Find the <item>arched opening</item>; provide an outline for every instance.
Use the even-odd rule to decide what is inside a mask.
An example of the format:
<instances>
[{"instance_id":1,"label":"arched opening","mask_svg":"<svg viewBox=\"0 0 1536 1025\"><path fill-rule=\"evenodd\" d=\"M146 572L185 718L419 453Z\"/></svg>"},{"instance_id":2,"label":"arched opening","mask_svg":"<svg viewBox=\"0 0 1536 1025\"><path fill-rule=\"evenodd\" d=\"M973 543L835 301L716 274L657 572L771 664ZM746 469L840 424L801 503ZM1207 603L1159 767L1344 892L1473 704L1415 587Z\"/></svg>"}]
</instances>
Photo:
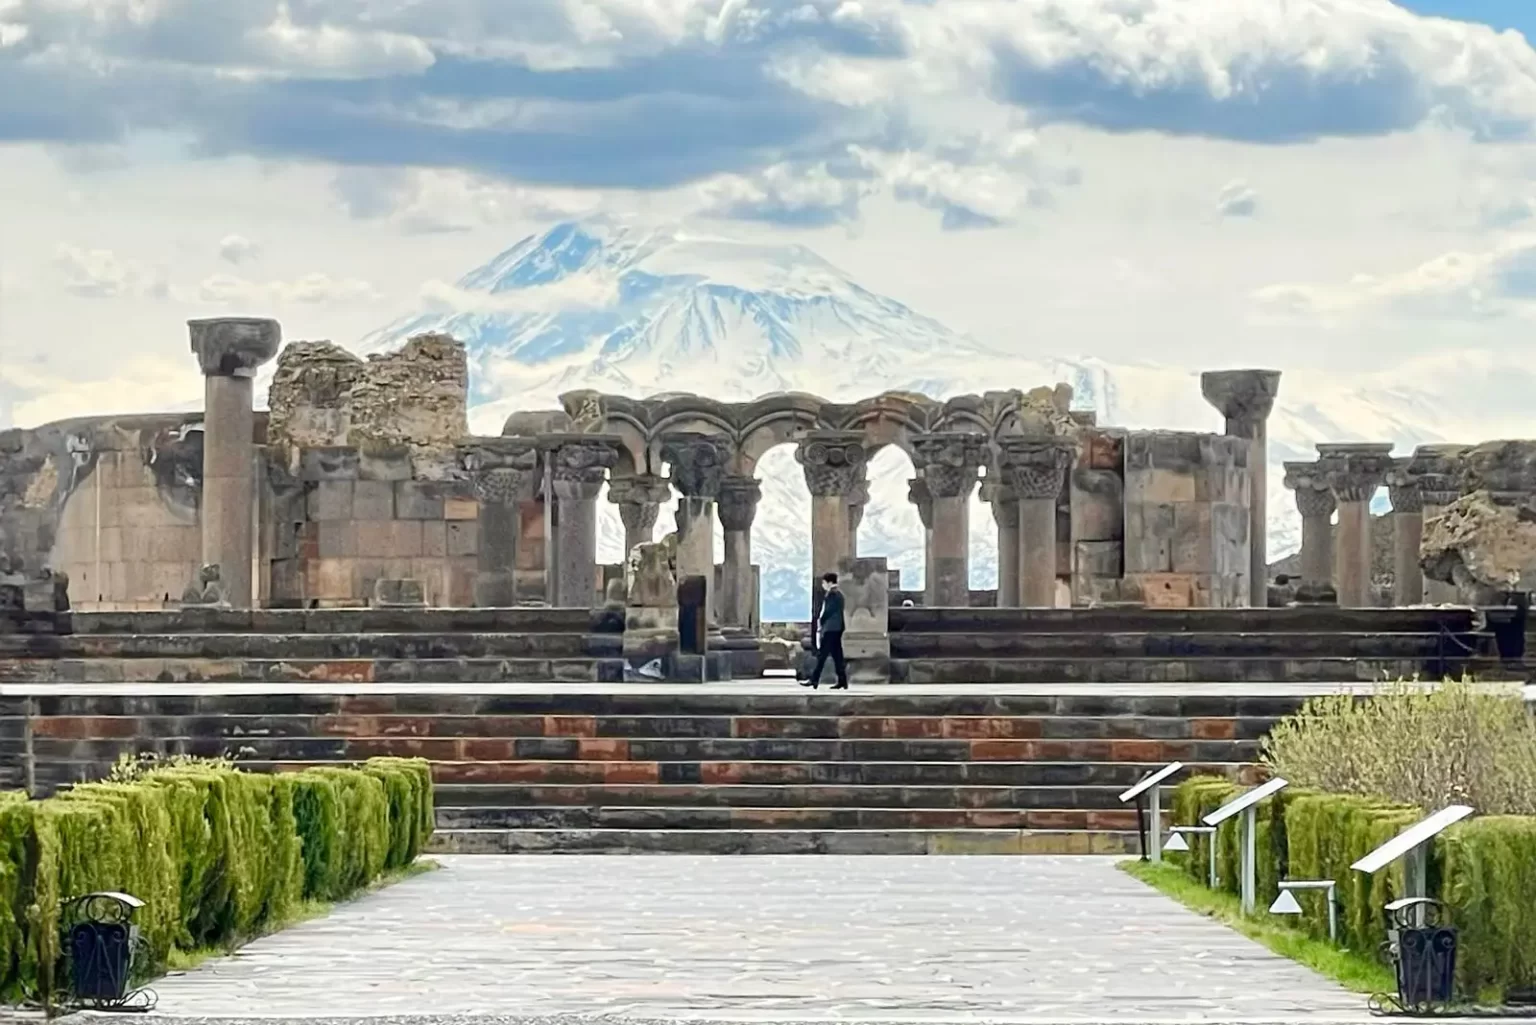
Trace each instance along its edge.
<instances>
[{"instance_id":1,"label":"arched opening","mask_svg":"<svg viewBox=\"0 0 1536 1025\"><path fill-rule=\"evenodd\" d=\"M909 499L909 482L916 474L910 457L898 444L888 444L878 450L868 462L869 499L857 532L856 550L860 556L886 558L890 569L898 570L900 591L921 593L926 585L926 533L917 506Z\"/></svg>"},{"instance_id":2,"label":"arched opening","mask_svg":"<svg viewBox=\"0 0 1536 1025\"><path fill-rule=\"evenodd\" d=\"M752 560L759 568L759 607L761 623L798 623L808 621L810 605L811 539L811 500L802 469L796 460L794 442L779 442L765 451L756 463L755 474L761 483L762 494L752 526Z\"/></svg>"}]
</instances>

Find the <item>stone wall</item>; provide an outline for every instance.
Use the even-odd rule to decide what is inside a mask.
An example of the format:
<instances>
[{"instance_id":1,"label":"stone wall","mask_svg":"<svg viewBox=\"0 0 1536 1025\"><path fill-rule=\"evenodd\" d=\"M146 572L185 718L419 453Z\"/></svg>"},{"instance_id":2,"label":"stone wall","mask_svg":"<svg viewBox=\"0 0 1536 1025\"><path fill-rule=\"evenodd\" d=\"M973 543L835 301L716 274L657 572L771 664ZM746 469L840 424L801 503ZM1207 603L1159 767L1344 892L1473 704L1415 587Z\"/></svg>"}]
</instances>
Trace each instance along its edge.
<instances>
[{"instance_id":1,"label":"stone wall","mask_svg":"<svg viewBox=\"0 0 1536 1025\"><path fill-rule=\"evenodd\" d=\"M1124 444L1124 598L1158 606L1231 607L1248 604L1250 475L1248 466L1250 446L1244 438L1187 432L1133 431L1126 434Z\"/></svg>"},{"instance_id":2,"label":"stone wall","mask_svg":"<svg viewBox=\"0 0 1536 1025\"><path fill-rule=\"evenodd\" d=\"M71 599L77 608L158 608L169 594L174 599L196 576L201 556L199 515L202 467L201 415L193 413L80 419L0 434L0 547L35 570L45 566L69 574Z\"/></svg>"},{"instance_id":3,"label":"stone wall","mask_svg":"<svg viewBox=\"0 0 1536 1025\"><path fill-rule=\"evenodd\" d=\"M1067 492L1069 503L1069 530L1059 536L1068 538L1071 547L1069 569L1073 602L1093 602L1120 599L1125 561L1125 531L1124 430L1093 428L1078 432L1079 445L1076 462L1070 474Z\"/></svg>"}]
</instances>

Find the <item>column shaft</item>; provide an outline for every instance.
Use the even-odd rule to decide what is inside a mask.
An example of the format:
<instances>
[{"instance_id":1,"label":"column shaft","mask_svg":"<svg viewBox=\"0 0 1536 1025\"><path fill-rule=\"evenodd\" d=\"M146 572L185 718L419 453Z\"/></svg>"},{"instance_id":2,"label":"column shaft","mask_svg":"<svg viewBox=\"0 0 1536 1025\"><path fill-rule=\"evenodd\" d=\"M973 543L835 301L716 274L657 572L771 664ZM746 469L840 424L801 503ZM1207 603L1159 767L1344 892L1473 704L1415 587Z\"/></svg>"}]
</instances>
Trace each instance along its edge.
<instances>
[{"instance_id":1,"label":"column shaft","mask_svg":"<svg viewBox=\"0 0 1536 1025\"><path fill-rule=\"evenodd\" d=\"M1334 575L1334 550L1331 514L1305 516L1302 519L1301 560L1301 574L1303 583L1313 585L1332 584Z\"/></svg>"},{"instance_id":2,"label":"column shaft","mask_svg":"<svg viewBox=\"0 0 1536 1025\"><path fill-rule=\"evenodd\" d=\"M998 607L1018 607L1021 603L1020 593L1021 565L1020 528L1016 514L1011 525L1006 521L1000 522L997 529Z\"/></svg>"},{"instance_id":3,"label":"column shaft","mask_svg":"<svg viewBox=\"0 0 1536 1025\"><path fill-rule=\"evenodd\" d=\"M1267 508L1267 419L1272 410L1281 376L1277 370L1243 369L1202 373L1202 392L1207 401L1221 412L1225 420L1225 434L1249 440L1250 502L1249 598L1251 606L1262 608L1268 605Z\"/></svg>"},{"instance_id":4,"label":"column shaft","mask_svg":"<svg viewBox=\"0 0 1536 1025\"><path fill-rule=\"evenodd\" d=\"M1025 607L1052 607L1056 606L1057 560L1057 523L1055 498L1021 498L1019 502L1018 567L1021 604Z\"/></svg>"},{"instance_id":5,"label":"column shaft","mask_svg":"<svg viewBox=\"0 0 1536 1025\"><path fill-rule=\"evenodd\" d=\"M680 581L692 576L702 577L705 582L707 596L707 612L711 625L718 623L718 597L713 586L714 567L715 563L713 547L714 501L706 498L684 496L679 499L676 511L677 533L677 574Z\"/></svg>"},{"instance_id":6,"label":"column shaft","mask_svg":"<svg viewBox=\"0 0 1536 1025\"><path fill-rule=\"evenodd\" d=\"M720 603L722 625L745 628L750 625L751 616L752 578L750 532L745 530L725 530L723 534L724 546Z\"/></svg>"},{"instance_id":7,"label":"column shaft","mask_svg":"<svg viewBox=\"0 0 1536 1025\"><path fill-rule=\"evenodd\" d=\"M473 590L474 602L477 607L501 608L514 606L516 602L515 569L520 523L520 512L517 503L482 499L479 506L476 575Z\"/></svg>"},{"instance_id":8,"label":"column shaft","mask_svg":"<svg viewBox=\"0 0 1536 1025\"><path fill-rule=\"evenodd\" d=\"M254 445L253 382L249 376L205 376L204 472L201 520L203 563L218 566L229 603L236 608L251 608L253 596L252 571L254 537L253 522L254 490Z\"/></svg>"},{"instance_id":9,"label":"column shaft","mask_svg":"<svg viewBox=\"0 0 1536 1025\"><path fill-rule=\"evenodd\" d=\"M932 562L933 577L927 588L927 604L940 607L968 607L970 603L969 586L968 538L969 493L958 496L935 495L933 499Z\"/></svg>"},{"instance_id":10,"label":"column shaft","mask_svg":"<svg viewBox=\"0 0 1536 1025\"><path fill-rule=\"evenodd\" d=\"M1367 607L1373 604L1372 579L1373 548L1371 538L1370 501L1393 467L1390 443L1318 444L1320 471L1338 505L1338 525L1335 541L1335 582L1338 604L1345 607Z\"/></svg>"},{"instance_id":11,"label":"column shaft","mask_svg":"<svg viewBox=\"0 0 1536 1025\"><path fill-rule=\"evenodd\" d=\"M556 606L571 608L592 608L596 599L596 498L583 496L570 498L558 497L558 541L555 547Z\"/></svg>"},{"instance_id":12,"label":"column shaft","mask_svg":"<svg viewBox=\"0 0 1536 1025\"><path fill-rule=\"evenodd\" d=\"M1424 522L1422 510L1394 512L1394 604L1400 606L1421 604L1424 599L1424 578L1420 563L1420 551Z\"/></svg>"},{"instance_id":13,"label":"column shaft","mask_svg":"<svg viewBox=\"0 0 1536 1025\"><path fill-rule=\"evenodd\" d=\"M1364 501L1339 501L1338 506L1338 522L1335 559L1335 577L1339 606L1344 607L1365 607L1371 605L1371 552L1369 503Z\"/></svg>"}]
</instances>

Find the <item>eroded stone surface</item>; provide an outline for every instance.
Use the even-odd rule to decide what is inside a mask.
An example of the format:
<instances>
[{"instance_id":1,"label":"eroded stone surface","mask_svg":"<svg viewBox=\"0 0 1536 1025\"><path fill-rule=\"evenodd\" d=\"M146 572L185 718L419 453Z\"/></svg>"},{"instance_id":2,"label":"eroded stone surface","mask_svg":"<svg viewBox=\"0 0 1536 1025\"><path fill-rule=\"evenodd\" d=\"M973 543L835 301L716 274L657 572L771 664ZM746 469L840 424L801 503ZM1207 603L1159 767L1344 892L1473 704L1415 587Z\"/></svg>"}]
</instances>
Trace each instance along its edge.
<instances>
[{"instance_id":1,"label":"eroded stone surface","mask_svg":"<svg viewBox=\"0 0 1536 1025\"><path fill-rule=\"evenodd\" d=\"M1467 495L1425 519L1420 552L1422 569L1430 579L1456 585L1466 600L1494 603L1506 592L1536 590L1536 505L1509 506L1497 503L1488 491L1480 491Z\"/></svg>"}]
</instances>

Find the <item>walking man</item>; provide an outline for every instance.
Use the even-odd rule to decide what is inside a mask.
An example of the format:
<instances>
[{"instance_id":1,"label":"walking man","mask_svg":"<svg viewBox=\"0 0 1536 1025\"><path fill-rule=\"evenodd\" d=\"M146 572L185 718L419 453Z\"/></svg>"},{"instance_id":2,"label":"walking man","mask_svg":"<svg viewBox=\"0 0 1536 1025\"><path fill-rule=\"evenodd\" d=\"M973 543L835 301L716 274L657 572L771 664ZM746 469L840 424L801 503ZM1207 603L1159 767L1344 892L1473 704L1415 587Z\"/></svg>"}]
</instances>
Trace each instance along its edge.
<instances>
[{"instance_id":1,"label":"walking man","mask_svg":"<svg viewBox=\"0 0 1536 1025\"><path fill-rule=\"evenodd\" d=\"M802 681L802 685L817 689L823 669L828 658L832 659L838 682L831 689L848 689L848 678L843 647L843 636L845 628L844 597L838 587L838 574L830 571L822 576L821 583L825 593L818 623L818 645L816 662L810 680Z\"/></svg>"}]
</instances>

